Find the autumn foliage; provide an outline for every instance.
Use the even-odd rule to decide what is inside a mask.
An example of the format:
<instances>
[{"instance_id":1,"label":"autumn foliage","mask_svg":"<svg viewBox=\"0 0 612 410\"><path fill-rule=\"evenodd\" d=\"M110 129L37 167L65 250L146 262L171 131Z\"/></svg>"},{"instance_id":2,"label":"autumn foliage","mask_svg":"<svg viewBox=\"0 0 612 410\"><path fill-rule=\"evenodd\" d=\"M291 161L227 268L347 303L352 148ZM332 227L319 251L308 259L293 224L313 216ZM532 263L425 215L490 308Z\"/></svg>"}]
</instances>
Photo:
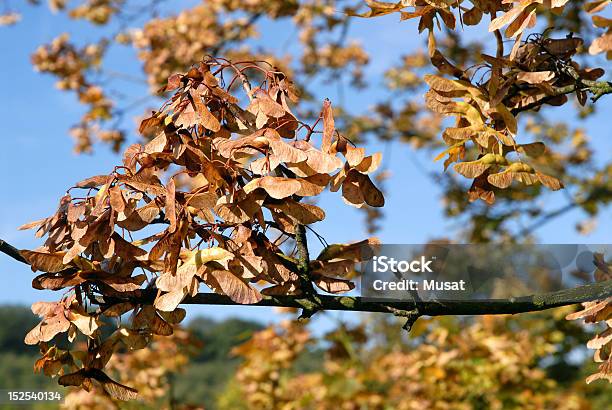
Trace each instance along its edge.
<instances>
[{"instance_id":1,"label":"autumn foliage","mask_svg":"<svg viewBox=\"0 0 612 410\"><path fill-rule=\"evenodd\" d=\"M296 236L296 230L325 218L324 210L303 200L319 195L328 185L332 191L341 190L344 201L355 206L383 206L383 196L368 177L380 164L381 155L365 156L365 149L353 147L335 128L330 101L324 102L321 114L322 132L300 121L291 113L290 101L297 98L288 79L281 72L249 63L237 63L209 58L187 73L170 76L166 90L175 92L174 97L141 123L140 132L152 140L144 146L135 143L124 152L123 163L109 175L96 176L77 183L75 187L85 194L63 196L57 214L22 227L37 229L37 236L48 236L43 248L21 252L34 271L44 271L32 281L35 289L70 290L58 303L40 302L32 309L43 321L26 336L26 343L44 346L58 334L67 332L71 342L79 333L90 339L85 351L46 350L42 365L50 375L60 374L59 384L92 388L93 381L98 381L111 396L126 399L133 398L133 390L109 379L102 371L118 348L136 349L146 346L153 335L171 336L174 326L184 318L185 310L177 306L187 297L197 295L201 284L241 305L259 302L263 295L312 295L314 285L328 293L348 292L355 285L345 278L359 258L359 243L309 262L307 280L296 256L284 253L277 243ZM132 311L133 321L104 339L99 332L101 317L118 317ZM249 102L246 110L218 81L227 70L234 73L226 86L229 90L236 81L241 82ZM152 305L139 304L143 285L158 290ZM263 73L264 86L252 89L246 73L250 70ZM132 235L153 224L163 229L135 241ZM101 310L88 313L82 305L101 304ZM171 166L179 166L182 170L173 172ZM162 184L165 172L171 174Z\"/></svg>"},{"instance_id":2,"label":"autumn foliage","mask_svg":"<svg viewBox=\"0 0 612 410\"><path fill-rule=\"evenodd\" d=\"M483 317L470 324L450 320L446 323L422 322L413 330L412 341L393 337L383 342L371 335L372 331L384 339L386 332L392 333L393 323L362 323L358 325L342 325L325 335L326 346L321 353L325 358L322 370L302 373L297 373L293 370L300 354L317 341L305 327L295 323L287 323L256 333L250 341L233 351L245 360L235 375L240 396L227 404L223 409L228 409L242 401L244 409L280 409L301 408L332 409L388 408L399 409L471 409L480 407L494 409L580 409L589 407L579 386L567 389L557 385L538 365L538 361L559 347L551 333L523 329L516 332L507 332L513 321L510 317Z\"/></svg>"},{"instance_id":3,"label":"autumn foliage","mask_svg":"<svg viewBox=\"0 0 612 410\"><path fill-rule=\"evenodd\" d=\"M545 214L539 202L547 192L571 187L569 209L581 208L592 218L612 199L611 164L596 161L593 147L581 129L558 128L541 117L544 110L577 102L578 113L587 118L612 87L589 56L611 57L612 21L602 13L609 1L578 2L530 0L421 0L392 2L278 1L211 0L167 17L159 17L151 3L152 17L139 30L122 30L111 39L78 46L66 34L37 49L31 61L38 70L56 76L58 88L74 92L87 111L72 131L78 152L91 151L95 140L110 143L115 151L123 150L122 162L109 172L78 182L62 197L55 215L22 226L46 241L40 248L19 253L37 274L32 287L63 292L59 302L37 302L31 308L42 320L25 338L26 343L40 346L42 356L35 367L63 384L98 392L109 402L159 394L154 386L141 386L109 377L112 372L130 372L144 365L132 351L155 352L167 336L183 342L188 338L178 326L187 313L179 305L193 300L203 288L239 304L254 304L280 297L301 298L303 318L323 309L319 294L341 294L354 289L354 265L364 259L362 248L377 244L375 237L351 244L332 244L311 260L305 238L310 225L325 220L325 212L315 201L326 190L339 193L346 204L365 210L373 232L385 201L381 186L386 177L381 153L365 153L366 136L437 150L446 178L436 180L444 191L444 208L449 217L468 217L463 238L470 243L498 239L521 241L531 234L531 227L512 231L508 222L541 216L545 221L565 211ZM426 400L465 402L464 392L444 387L445 380L482 377L503 380L499 389L522 393L516 405L530 404L549 381L536 367L540 347L525 332L495 336L496 325L484 320L455 335L434 330L421 347L398 356L376 352L377 366L365 369L354 397L374 408L416 408L415 400L432 408L449 408ZM262 332L235 352L246 359L237 376L252 408L278 408L279 402L315 402L328 409L344 397L336 391L319 387L325 379L340 378L353 349L368 354L360 329L350 330L350 342L333 344L324 372L276 381L308 343L310 337L298 323ZM312 102L313 76L365 88L362 69L369 57L357 44L344 42L350 20L390 14L415 22L427 43L427 49L403 56L400 64L385 71L390 100L376 104L368 114L355 115L328 100ZM163 103L140 121L138 143L126 146L126 131L109 124L126 113L92 74L103 66L103 56L112 44L129 44L138 51L148 85ZM262 16L274 20L292 17L303 49L297 65L276 54L244 46L256 33L255 22ZM611 298L584 303L584 309L567 317L605 325L607 329L588 343L600 367L587 381L612 378ZM101 26L124 18L122 1L104 0L68 7L64 1L49 2L54 8ZM464 44L460 32L471 26L486 28L492 51L484 51L484 44ZM477 360L493 360L506 366L449 365L474 348ZM538 408L556 408L581 399L543 396ZM596 280L610 281L610 265L598 254ZM482 388L490 408L504 407L497 390ZM67 351L55 345L57 337L66 335L73 344ZM369 385L385 384L391 403ZM15 23L18 15L7 12L0 23ZM340 31L338 42L322 37Z\"/></svg>"}]
</instances>

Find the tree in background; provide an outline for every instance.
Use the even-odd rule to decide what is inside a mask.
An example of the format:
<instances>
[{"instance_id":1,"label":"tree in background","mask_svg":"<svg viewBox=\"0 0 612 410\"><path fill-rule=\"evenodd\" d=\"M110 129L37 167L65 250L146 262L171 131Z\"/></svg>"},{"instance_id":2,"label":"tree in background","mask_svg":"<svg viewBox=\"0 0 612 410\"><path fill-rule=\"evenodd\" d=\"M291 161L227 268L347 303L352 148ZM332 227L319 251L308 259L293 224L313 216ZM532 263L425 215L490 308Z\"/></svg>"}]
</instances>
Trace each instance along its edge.
<instances>
[{"instance_id":1,"label":"tree in background","mask_svg":"<svg viewBox=\"0 0 612 410\"><path fill-rule=\"evenodd\" d=\"M133 346L134 351L115 355L108 363L108 371L119 376L121 380L132 385L139 390L139 400L150 406L159 408L164 407L176 409L177 405L173 390L174 374L184 369L196 350L202 347L186 330L176 328L171 336L165 337L154 337L147 346ZM72 390L66 396L61 408L68 410L101 410L118 408L118 402L110 395L106 394L99 385L93 385L90 391L82 390Z\"/></svg>"},{"instance_id":2,"label":"tree in background","mask_svg":"<svg viewBox=\"0 0 612 410\"><path fill-rule=\"evenodd\" d=\"M151 345L137 351L135 355L123 353L116 355L109 364L108 373L114 378L126 384L137 383L140 393L140 399L129 404L111 398L101 389L95 388L90 392L67 388L59 389L66 399L64 408L108 409L125 408L134 409L185 408L189 403L198 404L197 408L214 409L217 397L223 390L228 379L233 375L240 360L238 357L227 357L230 350L248 340L252 333L263 328L259 323L240 319L230 319L215 321L208 318L196 317L188 321L183 330L175 328L176 336L154 338ZM0 315L3 325L0 335L0 384L7 390L22 390L26 388L41 391L58 391L57 381L42 374L32 372L32 364L36 361L39 351L35 346L23 346L23 336L38 322L27 306L0 306ZM57 402L31 406L34 410L57 409ZM65 349L68 342L59 340L59 347Z\"/></svg>"},{"instance_id":3,"label":"tree in background","mask_svg":"<svg viewBox=\"0 0 612 410\"><path fill-rule=\"evenodd\" d=\"M314 342L303 325L295 322L286 322L258 333L248 342L233 350L245 360L219 402L221 409L357 409L361 408L376 409L566 409L605 408L611 397L579 382L558 382L541 364L542 360L550 360L552 366L567 366L568 345L577 346L571 339L583 334L579 326L563 324L564 316L572 309L561 309L550 315L531 315L527 318L499 317L483 317L469 324L455 319L421 321L416 324L409 339L397 336L395 321L375 321L349 326L340 326L325 336L326 344L322 368L309 372L296 372L293 367L301 352ZM598 398L600 402L590 401L585 397ZM571 374L575 370L564 368L564 372Z\"/></svg>"},{"instance_id":4,"label":"tree in background","mask_svg":"<svg viewBox=\"0 0 612 410\"><path fill-rule=\"evenodd\" d=\"M380 184L386 173L375 174L383 158L380 154L367 155L358 145L370 138L407 141L424 148L446 147L438 157L471 183L468 187L452 172L435 178L444 186L447 214L470 221L462 238L475 242L499 239L522 241L539 224L578 206L593 215L610 200L610 164L601 162L582 131L554 127L541 112L576 99L580 115L587 117L599 99L612 90L591 55L610 51L609 34L595 35L589 24L609 28L610 20L600 14L609 1L588 2L584 9L566 1L471 1L405 1L394 3L367 1L368 12L359 13L359 2L207 1L175 16L147 19L157 13L159 1L136 10L126 1L87 1L69 10L71 16L118 29L94 44L74 45L65 35L36 51L32 61L39 70L57 75L59 88L74 91L89 110L73 130L79 152L90 149L94 137L120 148L126 134L113 126L130 107L113 100L97 78L104 75L103 55L114 43L136 46L151 88L158 89L164 103L140 123L141 142L125 148L122 163L109 174L81 181L62 198L56 214L25 226L48 238L42 248L18 252L3 242L3 251L43 272L32 283L38 289L68 290L59 303L36 303L32 309L44 319L26 338L27 343L41 345L44 355L40 366L54 370L61 384L90 389L98 385L116 399L136 398L136 390L111 379L103 371L115 352L145 347L155 335L169 336L185 314L179 303L254 304L300 308L304 319L322 310L378 311L406 317L408 329L421 315L515 313L585 302L584 310L569 317L610 324L610 268L601 255L596 259L600 284L538 298L502 301L495 307L465 303L447 305L370 303L356 297L329 296L353 289L353 267L376 240L327 246L314 260L309 255L305 229L326 217L323 209L304 200L326 190L340 191L345 202L362 209L375 221L385 200L371 177ZM372 115L354 115L326 100L320 108L312 97L319 82L350 78L350 87L367 86L360 69L368 57L358 45L346 43L349 23L354 16L371 18L396 12L404 20L418 19L418 32L427 32L427 51L405 56L401 65L387 70L389 100L380 102ZM258 19L283 19L292 16L304 50L298 61L282 60L266 49L255 51L245 46L255 33ZM610 328L589 342L602 366L589 380L611 377ZM570 199L563 207L545 214L535 201L565 185ZM488 43L462 44L462 33L469 25L488 26L493 52L487 54ZM88 339L86 345L63 351L47 344L61 333ZM117 331L103 338L99 328L103 317L120 318L130 312L132 321L117 321ZM462 337L489 340L476 324ZM517 230L516 221L538 215L536 224ZM528 368L541 356L529 357L513 357ZM134 21L148 20L141 29L127 30ZM197 293L202 282L215 293ZM55 8L65 9L65 2L52 2ZM518 341L510 334L501 344ZM447 339L460 345L461 337ZM456 119L451 127L445 115ZM529 133L542 141L530 141ZM508 49L504 35L512 40Z\"/></svg>"}]
</instances>

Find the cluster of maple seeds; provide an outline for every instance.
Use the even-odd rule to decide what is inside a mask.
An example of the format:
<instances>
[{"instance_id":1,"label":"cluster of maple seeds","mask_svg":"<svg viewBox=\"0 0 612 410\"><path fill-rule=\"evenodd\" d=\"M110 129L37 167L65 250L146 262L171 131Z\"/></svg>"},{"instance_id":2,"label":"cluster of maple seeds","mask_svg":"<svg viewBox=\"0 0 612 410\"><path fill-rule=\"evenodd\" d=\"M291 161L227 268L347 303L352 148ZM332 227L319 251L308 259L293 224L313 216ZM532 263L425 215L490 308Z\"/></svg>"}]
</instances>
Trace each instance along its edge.
<instances>
[{"instance_id":1,"label":"cluster of maple seeds","mask_svg":"<svg viewBox=\"0 0 612 410\"><path fill-rule=\"evenodd\" d=\"M461 70L435 52L432 60L442 73L454 75L458 79L454 80L434 75L424 76L430 88L425 97L427 105L434 112L457 117L456 126L444 129L442 137L449 148L440 154L437 160L448 154L444 167L456 161L454 169L465 177L474 179L468 194L470 201L481 199L490 204L495 201L494 188L508 188L514 180L527 185L539 183L555 191L563 187L561 181L536 169L533 163L520 158L516 161L509 160L508 154L515 153L536 160L547 151L542 142L520 144L515 141L518 130L516 115L522 111L539 109L543 104L562 105L568 101L566 94L575 92L580 102L584 105L588 93L575 84L592 81L603 75L603 69L583 69L571 59L583 42L580 38L551 39L537 36L532 40L516 43L509 56L492 56L481 54L490 72L489 78L481 83L475 83ZM478 159L471 161L459 161L464 159L468 142L472 142L477 149Z\"/></svg>"},{"instance_id":2,"label":"cluster of maple seeds","mask_svg":"<svg viewBox=\"0 0 612 410\"><path fill-rule=\"evenodd\" d=\"M80 292L98 291L101 287L106 294L136 292L146 280L146 276L130 276L126 274L135 267L161 272L186 262L198 264L197 259L212 259L204 264L220 264L222 269L215 265L215 273L191 273L192 268L187 269L185 282L179 284L160 282L169 296L157 305L172 307L183 293L195 290L195 286L204 275L214 285L224 275L221 271L232 272L231 266L225 267L225 257L211 253L196 253L188 246L177 245L178 237L192 239L212 229L216 235L204 234L212 242L223 236L221 229L232 229L237 225L246 225L245 233L254 226L258 234L272 226L291 235L295 221L318 220L323 217L322 210L296 200L304 194L297 190L296 179L300 179L300 191L308 182L311 190L324 186L320 179L326 176L308 164L314 154L307 155L306 163L316 174L297 173L292 158L276 153L285 150L274 132L278 134L281 142L295 130L307 126L301 123L293 131L289 128L296 123L288 111L282 111L257 96L255 104L244 112L233 105L224 103L226 96L216 95L217 99L187 97L187 103L182 96L183 106L176 104L161 121L158 114L142 130L151 131L154 139L160 126L169 133L155 143L164 145L156 148L148 145L143 151L136 149L128 154L123 168L113 175L113 181L104 177L79 184L84 188L98 190L100 197L81 199L65 198L58 219L52 218L37 226L46 227L41 232L49 232L54 239L49 245L52 251L29 254L29 259L36 262L42 270L51 269L51 275L42 275L35 279L35 286L48 288L78 286ZM554 43L528 41L524 44L517 40L515 49L524 51L525 60L521 62L520 53L515 54L515 58L483 57L495 73L486 84L474 84L463 76L464 71L453 66L437 51L431 55L433 64L443 73L458 76L459 88L455 81L448 92L445 84L437 88L432 86L437 102L455 107L452 98L460 98L477 111L484 128L469 136L446 129L445 140L451 147L448 158L461 154L463 140L471 139L478 148L480 157L476 161L457 163L456 170L475 180L469 195L472 199L481 198L492 203L494 187L505 188L514 180L530 183L540 182L554 189L560 185L559 181L536 170L533 166L523 163L510 163L505 154L513 151L537 157L544 149L540 143L518 145L514 142L513 121L506 113L525 108L533 109L545 99L547 104L562 102L564 97L556 94L559 88L579 82L571 75L576 72L581 81L594 79L597 71L580 70L576 65L567 61L580 40L570 38ZM340 173L328 176L334 189L342 188L344 199L353 204L377 204L382 200L377 190L370 189L369 170L369 165L378 161L376 157L367 157L340 139L329 146L344 155L350 167L343 166ZM493 20L490 27L493 32L508 24L507 35L519 38L524 29L535 24L535 10L542 1L477 1L473 8L459 16L467 24L477 24L485 13L493 14L496 10L509 12ZM450 29L457 24L451 9L461 4L436 1L403 1L383 7L384 3L369 0L369 4L379 8L372 16L397 11L406 6L415 7L415 12L401 14L403 19L420 17L419 30L430 29L430 48L436 48L432 32L438 15ZM165 167L167 163L186 167L187 171L176 179L177 184L183 176L191 180L224 180L217 189L226 191L224 198L206 195L210 192L178 192L175 184L169 189L159 183L159 172L142 171L136 167ZM204 137L220 138L225 129L232 129L251 134L259 132L264 125L273 130L266 130L247 146L230 147L222 156L223 146L192 144L190 138L198 140ZM106 228L107 223L131 231L126 225L138 230L150 224L164 221L169 222L173 230L158 236L131 243ZM299 284L291 269L285 266L286 260L281 258L278 268L286 286L275 282L268 292L282 291L287 293L299 291ZM108 269L107 257L116 249L127 254L137 253L126 258L132 260L134 267L115 268L122 264L123 257L110 263L111 270L122 273L111 279L97 271ZM171 321L158 311L146 307L143 317L153 320L158 332L166 332ZM473 119L480 126L471 108L461 105L466 112L451 113L460 117L456 128L471 128ZM222 284L235 284L244 300L261 297L250 287L244 287L230 277L221 279ZM591 45L592 52L609 51L609 32ZM251 248L242 250L247 256L264 254L267 250L253 245L253 233L246 239ZM140 246L159 243L155 265ZM114 216L104 215L104 206L93 214L89 211L107 200L111 202ZM198 168L199 155L197 151L204 152L213 165L204 169ZM73 329L78 318L70 316L67 322L59 319L59 328ZM244 167L245 158L249 158L249 148L264 156ZM41 341L48 338L55 328L44 325L39 328ZM606 0L588 3L589 12L594 13L605 6ZM282 98L290 94L288 88L271 99L285 109ZM62 228L62 214L67 214L76 230ZM593 20L598 27L609 27L609 20L596 15ZM262 208L271 213L274 221L262 221L259 212ZM195 229L189 218L195 216L207 222ZM169 213L172 219L166 218L167 206L172 207L173 200L167 201L174 189L174 212ZM172 87L183 87L183 77L179 76L171 79ZM544 4L557 10L567 2L563 0ZM291 179L277 187L269 177ZM345 289L351 285L334 279L334 288ZM95 257L84 259L76 256L80 253L95 252ZM72 301L57 311L70 310L72 305L81 303L76 296L76 303ZM520 94L511 93L515 81L521 85ZM276 201L285 203L288 198L296 203L283 208ZM91 232L83 227L85 221L96 226ZM579 99L585 100L584 90L576 89ZM87 91L86 100L95 97L96 93ZM492 102L499 98L505 110ZM205 110L197 110L196 104L206 104ZM213 215L219 216L225 221L219 225ZM560 53L554 50L558 45L567 50ZM260 174L255 173L251 166L260 166ZM292 147L303 152L297 145L303 141L297 141ZM218 167L217 161L225 161L225 167ZM131 309L134 305L127 303L121 307ZM481 104L479 92L483 94L485 103ZM51 318L58 315L49 315L48 323L55 323ZM272 174L271 170L280 171L280 176ZM278 249L271 247L270 252L276 254ZM191 73L196 76L186 81L196 80L198 73ZM150 269L145 266L143 259L147 259ZM349 155L356 157L350 165ZM96 243L100 237L110 239ZM241 222L228 222L225 217ZM322 266L331 265L320 259ZM238 190L230 189L237 182ZM266 271L274 270L264 264ZM290 162L279 161L280 156ZM279 164L274 167L274 156ZM253 183L252 176L260 178ZM260 270L256 269L250 273L254 275ZM134 180L136 173L141 180ZM179 114L175 119L175 108Z\"/></svg>"},{"instance_id":3,"label":"cluster of maple seeds","mask_svg":"<svg viewBox=\"0 0 612 410\"><path fill-rule=\"evenodd\" d=\"M575 93L580 103L584 105L589 91L593 93L593 100L599 98L598 91L586 87L604 74L602 69L583 69L571 58L584 43L580 38L550 39L540 35L531 36L522 42L523 32L536 24L536 10L544 2L537 0L516 2L509 0L500 3L492 1L473 2L475 7L469 9L444 1L401 1L393 3L368 0L369 11L355 16L369 18L399 12L402 20L419 18L419 31L429 30L429 58L440 73L454 76L456 81L435 75L426 75L424 79L430 88L425 97L427 107L435 113L457 117L456 126L444 129L442 137L448 148L437 159L448 156L444 164L445 170L452 162L459 162L453 167L456 171L474 181L468 192L469 201L480 199L491 205L495 200L495 189L506 189L515 181L528 185L540 183L555 191L563 187L561 181L535 168L534 164L522 159L513 162L507 154L523 154L534 159L543 156L546 147L540 142L518 144L515 139L518 132L516 114L528 110L538 110L543 104L562 105L568 101L566 94ZM491 15L490 32L496 32L498 43L497 56L481 55L483 63L476 66L479 70L484 67L490 73L486 81L476 82L466 69L455 66L437 49L434 31L437 22L454 31L458 22L452 11L453 7L459 8L460 24L473 25L479 24L485 13ZM506 56L503 51L503 41L499 30L506 26L506 37L515 38L513 50ZM568 0L561 0L544 4L554 12L562 11ZM472 143L478 157L472 161L462 161L466 156L468 141ZM605 2L592 2L586 8L589 13L597 13L605 7ZM606 26L606 20L596 15L597 26ZM503 15L497 16L497 11L506 11ZM410 7L415 11L404 11Z\"/></svg>"},{"instance_id":4,"label":"cluster of maple seeds","mask_svg":"<svg viewBox=\"0 0 612 410\"><path fill-rule=\"evenodd\" d=\"M570 0L472 0L473 7L469 8L460 2L449 2L441 0L402 0L392 3L375 0L364 0L370 10L361 14L353 12L349 14L360 17L369 18L400 12L401 20L419 18L419 32L429 30L429 43L435 43L433 32L434 26L440 27L440 21L449 29L454 30L458 22L452 10L457 8L460 24L471 26L478 25L486 13L492 17L488 27L488 32L494 32L506 27L504 33L509 38L514 38L519 42L523 33L528 29L535 27L537 20L537 12L545 9L554 14L561 14ZM596 14L601 12L610 4L609 0L596 0L585 2L583 9L592 16L593 26L609 29L606 33L593 40L588 49L589 53L594 55L604 52L609 60L612 55L612 19ZM410 11L404 11L408 8L414 8Z\"/></svg>"},{"instance_id":5,"label":"cluster of maple seeds","mask_svg":"<svg viewBox=\"0 0 612 410\"><path fill-rule=\"evenodd\" d=\"M44 320L25 337L28 344L40 344L44 356L37 366L50 375L60 374L59 383L91 388L95 379L115 398L134 398L135 391L108 378L102 370L118 348L139 349L147 345L153 335L169 335L186 314L178 305L187 297L198 293L200 283L238 303L256 303L266 295L307 295L313 284L329 294L350 291L355 285L347 278L355 263L362 260L361 248L368 240L349 245L332 245L309 265L311 284L305 284L299 273L300 260L280 249L278 239L294 237L298 227L324 220L324 210L302 199L318 196L328 185L332 191L341 190L344 200L353 206L383 206L383 196L368 177L380 165L381 155L365 156L365 149L355 147L335 129L331 104L326 100L319 119L312 127L299 121L290 110L289 102L297 98L290 81L278 70L250 62L237 62L210 58L184 74L172 75L165 89L175 95L141 124L140 132L151 139L145 146L134 144L125 151L122 164L109 175L99 175L77 183L75 188L87 191L84 197L73 197L70 189L53 216L23 226L38 229L37 236L48 236L42 248L21 253L34 270L43 271L32 282L36 289L69 290L61 301L36 303L32 309ZM72 342L80 333L89 340L86 351L63 351L47 343L65 331ZM131 323L119 327L109 338L101 339L102 318L116 318L132 311ZM244 109L230 91L242 83L249 105ZM163 231L135 240L131 235L151 226L164 226ZM158 289L153 304L140 304L145 287ZM250 88L249 73L262 79L262 87ZM227 70L234 74L226 88L221 85ZM84 309L90 303L100 305L98 310ZM180 185L193 188L181 192ZM315 129L321 121L323 131Z\"/></svg>"},{"instance_id":6,"label":"cluster of maple seeds","mask_svg":"<svg viewBox=\"0 0 612 410\"><path fill-rule=\"evenodd\" d=\"M612 307L612 296L607 298L590 302L583 303L583 309L577 312L568 315L565 319L572 320L582 319L586 323L598 323L602 324L604 330L597 334L587 342L587 348L595 350L594 359L595 363L600 363L596 372L586 378L586 382L590 383L599 379L605 379L612 384L612 321L611 317ZM604 255L600 253L594 253L595 258L594 262L596 266L595 277L596 281L601 281L612 280L612 265L608 263L604 260Z\"/></svg>"}]
</instances>

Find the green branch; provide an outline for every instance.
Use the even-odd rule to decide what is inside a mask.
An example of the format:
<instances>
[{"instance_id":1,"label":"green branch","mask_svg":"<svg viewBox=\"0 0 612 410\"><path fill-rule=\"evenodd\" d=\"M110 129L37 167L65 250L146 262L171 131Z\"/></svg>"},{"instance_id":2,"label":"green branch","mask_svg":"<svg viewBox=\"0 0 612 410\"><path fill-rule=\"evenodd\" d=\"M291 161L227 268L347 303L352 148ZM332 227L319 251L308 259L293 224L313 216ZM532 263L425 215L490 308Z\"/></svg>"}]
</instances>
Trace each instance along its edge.
<instances>
[{"instance_id":1,"label":"green branch","mask_svg":"<svg viewBox=\"0 0 612 410\"><path fill-rule=\"evenodd\" d=\"M303 309L306 318L319 310L390 313L408 319L405 328L409 328L419 316L514 314L532 312L597 300L601 300L612 297L612 280L541 294L505 299L458 300L452 301L428 301L414 300L404 301L376 299L353 296L340 296L322 295L315 292L309 277L307 276L312 293L306 292L304 296L264 296L261 301L250 306L282 307ZM156 289L145 289L134 292L130 297L121 298L90 295L91 302L100 306L102 310L120 302L130 302L140 304L153 304L158 292ZM182 304L215 305L239 305L227 296L214 293L200 293L182 300ZM297 225L296 236L298 244L298 271L309 275L307 246L305 238L305 230ZM0 239L0 251L23 263L28 264L16 248Z\"/></svg>"},{"instance_id":2,"label":"green branch","mask_svg":"<svg viewBox=\"0 0 612 410\"><path fill-rule=\"evenodd\" d=\"M308 302L300 306L303 310L300 318L308 318L318 311L322 309L320 296L314 288L310 274L310 260L307 242L306 230L304 225L296 223L294 228L295 232L295 237L298 256L298 262L297 267L300 280L301 288Z\"/></svg>"},{"instance_id":3,"label":"green branch","mask_svg":"<svg viewBox=\"0 0 612 410\"><path fill-rule=\"evenodd\" d=\"M553 87L553 94L548 95L539 100L521 107L518 107L511 110L511 114L515 115L521 112L528 111L540 107L549 102L558 96L569 94L579 91L587 91L592 94L591 99L593 103L595 102L604 95L608 94L612 94L612 82L606 81L595 81L576 78L575 83L560 87Z\"/></svg>"},{"instance_id":4,"label":"green branch","mask_svg":"<svg viewBox=\"0 0 612 410\"><path fill-rule=\"evenodd\" d=\"M525 313L539 311L612 297L612 279L606 281L583 285L578 287L540 294L506 299L494 299L443 301L403 301L376 299L353 296L342 296L318 295L321 309L333 311L350 311L391 313L401 316L412 315L416 307L419 316L470 315L489 315ZM261 301L250 306L283 307L303 309L312 308L312 300L297 296L265 296ZM201 293L183 300L182 304L193 305L239 305L226 296L213 293ZM131 302L145 304L152 304L157 294L157 290L143 290L140 297L129 298ZM103 306L110 306L123 300L112 298L97 297L95 302Z\"/></svg>"}]
</instances>

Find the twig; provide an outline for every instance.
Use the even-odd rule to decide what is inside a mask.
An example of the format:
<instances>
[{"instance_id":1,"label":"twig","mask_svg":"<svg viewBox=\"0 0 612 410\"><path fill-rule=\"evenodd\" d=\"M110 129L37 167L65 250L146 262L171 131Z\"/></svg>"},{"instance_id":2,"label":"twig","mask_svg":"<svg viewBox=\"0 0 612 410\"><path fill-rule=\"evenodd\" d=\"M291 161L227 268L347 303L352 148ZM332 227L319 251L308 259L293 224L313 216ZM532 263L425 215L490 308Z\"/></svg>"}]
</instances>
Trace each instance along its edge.
<instances>
[{"instance_id":1,"label":"twig","mask_svg":"<svg viewBox=\"0 0 612 410\"><path fill-rule=\"evenodd\" d=\"M27 260L21 255L18 249L1 239L0 240L0 252L4 253L9 256L18 261L27 264L29 264Z\"/></svg>"},{"instance_id":2,"label":"twig","mask_svg":"<svg viewBox=\"0 0 612 410\"><path fill-rule=\"evenodd\" d=\"M490 299L454 301L401 301L373 299L354 296L340 296L318 295L319 305L314 307L311 300L300 296L264 296L262 300L250 306L285 307L292 308L343 311L376 312L389 313L393 310L409 312L418 309L418 316L473 315L490 315L526 313L539 311L612 297L612 280L607 280L570 289L565 289L548 293L507 299ZM182 300L181 304L214 305L240 305L224 295L213 293L200 293ZM129 298L131 303L152 304L155 298L157 290L150 289L142 291L141 296ZM93 301L102 306L109 306L125 301L120 299L96 296Z\"/></svg>"},{"instance_id":3,"label":"twig","mask_svg":"<svg viewBox=\"0 0 612 410\"><path fill-rule=\"evenodd\" d=\"M310 260L307 242L306 231L304 225L296 223L294 228L295 232L295 237L298 256L297 264L298 274L300 278L301 286L302 290L307 298L312 302L312 305L307 308L303 308L300 318L309 318L320 309L320 298L313 286L310 276Z\"/></svg>"},{"instance_id":4,"label":"twig","mask_svg":"<svg viewBox=\"0 0 612 410\"><path fill-rule=\"evenodd\" d=\"M569 289L565 289L548 293L507 299L489 299L458 301L424 301L420 300L400 301L375 299L352 296L334 296L318 294L312 289L313 294L302 296L263 296L262 300L250 306L286 307L303 309L303 317L308 317L320 310L351 311L358 312L391 312L408 318L405 328L409 329L419 316L468 315L489 315L527 313L596 300L601 300L612 297L612 279ZM132 293L128 298L107 297L92 294L88 296L91 302L100 306L103 310L115 304L127 301L138 304L153 304L157 295L157 289L144 289ZM215 305L240 305L224 295L213 293L200 293L189 297L180 302L184 304ZM304 269L308 262L307 245L305 241L305 230L298 229L296 233L298 240L299 259L296 261L300 272L309 272ZM29 264L19 253L18 249L0 239L0 251L25 264ZM313 287L309 279L309 286Z\"/></svg>"}]
</instances>

